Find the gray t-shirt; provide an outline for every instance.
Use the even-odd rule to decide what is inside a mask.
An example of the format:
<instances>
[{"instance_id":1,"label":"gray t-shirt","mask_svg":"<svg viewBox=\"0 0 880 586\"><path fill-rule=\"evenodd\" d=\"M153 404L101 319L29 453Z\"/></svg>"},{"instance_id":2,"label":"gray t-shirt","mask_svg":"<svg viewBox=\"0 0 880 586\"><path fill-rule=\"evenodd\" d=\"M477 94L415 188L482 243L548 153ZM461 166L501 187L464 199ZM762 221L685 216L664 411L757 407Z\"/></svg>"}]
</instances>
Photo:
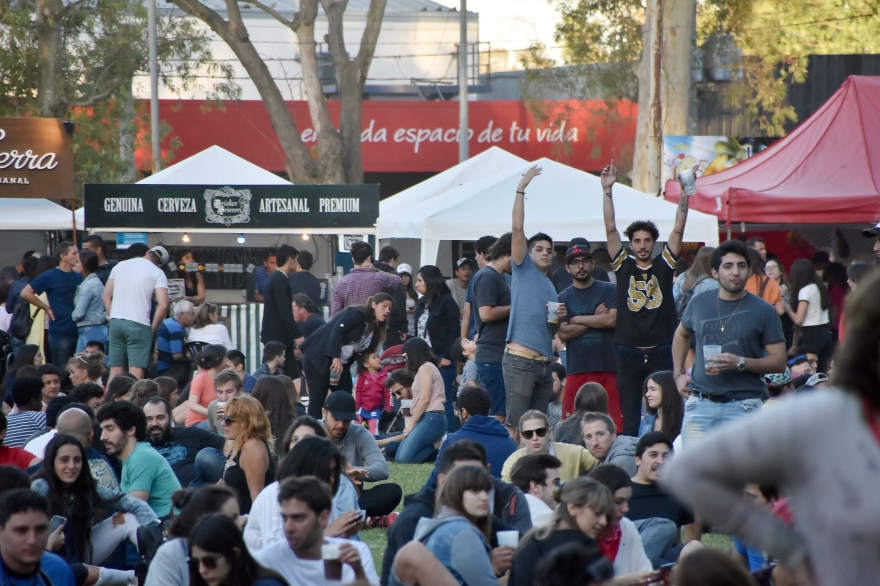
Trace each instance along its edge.
<instances>
[{"instance_id":1,"label":"gray t-shirt","mask_svg":"<svg viewBox=\"0 0 880 586\"><path fill-rule=\"evenodd\" d=\"M728 301L720 299L717 289L699 294L691 299L681 321L682 328L695 335L696 356L692 376L693 389L707 395L722 395L735 400L742 400L760 397L766 386L761 374L732 370L713 375L706 375L703 354L703 345L721 345L723 353L730 353L747 358L762 358L765 354L764 348L768 345L785 341L780 320L773 307L760 298L748 292L741 300Z\"/></svg>"},{"instance_id":2,"label":"gray t-shirt","mask_svg":"<svg viewBox=\"0 0 880 586\"><path fill-rule=\"evenodd\" d=\"M459 387L460 392L468 383L468 381L473 381L478 386L483 386L478 371L476 364L473 360L467 360L462 368L461 383Z\"/></svg>"},{"instance_id":3,"label":"gray t-shirt","mask_svg":"<svg viewBox=\"0 0 880 586\"><path fill-rule=\"evenodd\" d=\"M545 357L553 357L552 341L553 337L552 325L547 320L547 303L558 301L558 295L551 280L537 268L529 254L526 254L523 262L518 265L512 260L511 311L506 341L516 343L526 347Z\"/></svg>"},{"instance_id":4,"label":"gray t-shirt","mask_svg":"<svg viewBox=\"0 0 880 586\"><path fill-rule=\"evenodd\" d=\"M475 362L498 363L502 361L508 327L508 318L491 322L483 322L479 315L479 308L485 306L511 306L511 289L504 277L490 266L485 266L472 278L474 303L472 305L476 308L475 317L477 328L477 345Z\"/></svg>"}]
</instances>

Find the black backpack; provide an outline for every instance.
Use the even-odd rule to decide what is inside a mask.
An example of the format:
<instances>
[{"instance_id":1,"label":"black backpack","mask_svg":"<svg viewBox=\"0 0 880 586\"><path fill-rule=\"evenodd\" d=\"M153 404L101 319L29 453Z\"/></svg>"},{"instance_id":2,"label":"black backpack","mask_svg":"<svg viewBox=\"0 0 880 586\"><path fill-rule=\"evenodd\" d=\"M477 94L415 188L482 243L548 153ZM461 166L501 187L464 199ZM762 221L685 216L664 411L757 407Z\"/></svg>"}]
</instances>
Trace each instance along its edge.
<instances>
[{"instance_id":1,"label":"black backpack","mask_svg":"<svg viewBox=\"0 0 880 586\"><path fill-rule=\"evenodd\" d=\"M13 337L19 339L26 339L30 333L33 324L34 318L40 310L39 307L32 317L30 311L30 304L24 300L20 300L15 305L12 319L10 325L9 334Z\"/></svg>"}]
</instances>

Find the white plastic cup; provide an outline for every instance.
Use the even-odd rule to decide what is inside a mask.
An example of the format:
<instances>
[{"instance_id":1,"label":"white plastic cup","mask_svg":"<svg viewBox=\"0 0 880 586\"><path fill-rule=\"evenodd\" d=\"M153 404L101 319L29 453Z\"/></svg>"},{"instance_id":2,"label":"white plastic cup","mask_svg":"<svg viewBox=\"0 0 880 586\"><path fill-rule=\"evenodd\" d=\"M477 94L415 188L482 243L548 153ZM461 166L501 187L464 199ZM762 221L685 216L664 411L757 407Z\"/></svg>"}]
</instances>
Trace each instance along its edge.
<instances>
[{"instance_id":1,"label":"white plastic cup","mask_svg":"<svg viewBox=\"0 0 880 586\"><path fill-rule=\"evenodd\" d=\"M321 549L322 557L324 564L325 579L329 581L342 581L342 564L340 560L340 548L339 544L324 544Z\"/></svg>"},{"instance_id":2,"label":"white plastic cup","mask_svg":"<svg viewBox=\"0 0 880 586\"><path fill-rule=\"evenodd\" d=\"M558 323L558 313L560 302L547 302L547 321L550 323Z\"/></svg>"},{"instance_id":3,"label":"white plastic cup","mask_svg":"<svg viewBox=\"0 0 880 586\"><path fill-rule=\"evenodd\" d=\"M519 539L520 539L519 532L515 530L511 530L507 531L501 531L497 532L497 538L499 547L508 546L515 548L518 547Z\"/></svg>"},{"instance_id":4,"label":"white plastic cup","mask_svg":"<svg viewBox=\"0 0 880 586\"><path fill-rule=\"evenodd\" d=\"M691 168L687 168L680 171L679 176L685 190L685 192L688 196L692 196L696 194L695 176L694 172Z\"/></svg>"},{"instance_id":5,"label":"white plastic cup","mask_svg":"<svg viewBox=\"0 0 880 586\"><path fill-rule=\"evenodd\" d=\"M718 374L716 373L710 373L708 370L713 358L721 354L722 352L722 346L718 345L703 345L703 352L704 366L707 374Z\"/></svg>"},{"instance_id":6,"label":"white plastic cup","mask_svg":"<svg viewBox=\"0 0 880 586\"><path fill-rule=\"evenodd\" d=\"M341 373L337 373L332 370L330 372L330 385L335 386L339 384L341 377Z\"/></svg>"},{"instance_id":7,"label":"white plastic cup","mask_svg":"<svg viewBox=\"0 0 880 586\"><path fill-rule=\"evenodd\" d=\"M413 404L413 400L409 399L402 399L401 402L401 412L404 417L411 417L411 411Z\"/></svg>"}]
</instances>

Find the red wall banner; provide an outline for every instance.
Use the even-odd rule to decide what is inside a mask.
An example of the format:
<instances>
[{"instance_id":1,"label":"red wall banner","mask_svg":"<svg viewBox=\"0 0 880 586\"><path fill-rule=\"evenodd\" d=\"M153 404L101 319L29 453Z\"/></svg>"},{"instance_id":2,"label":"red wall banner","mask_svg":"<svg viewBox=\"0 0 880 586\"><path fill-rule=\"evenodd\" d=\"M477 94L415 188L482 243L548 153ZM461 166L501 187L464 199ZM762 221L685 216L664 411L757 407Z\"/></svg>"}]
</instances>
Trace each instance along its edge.
<instances>
[{"instance_id":1,"label":"red wall banner","mask_svg":"<svg viewBox=\"0 0 880 586\"><path fill-rule=\"evenodd\" d=\"M547 157L586 171L600 171L613 157L623 169L631 167L636 125L636 105L630 102L609 103L600 100L544 103L537 118L523 101L478 101L469 103L469 147L471 156L495 145L528 160ZM368 172L440 172L458 163L458 103L430 101L368 101L363 101L362 132L364 170ZM270 171L284 172L284 156L262 101L226 102L222 108L199 101L161 100L161 119L172 127L170 136L182 145L174 151L174 160L179 161L214 145L218 145ZM306 144L314 143L315 139L306 102L287 102ZM150 169L150 151L141 149L136 155L139 168ZM338 120L339 102L330 101L330 113L334 123Z\"/></svg>"}]
</instances>

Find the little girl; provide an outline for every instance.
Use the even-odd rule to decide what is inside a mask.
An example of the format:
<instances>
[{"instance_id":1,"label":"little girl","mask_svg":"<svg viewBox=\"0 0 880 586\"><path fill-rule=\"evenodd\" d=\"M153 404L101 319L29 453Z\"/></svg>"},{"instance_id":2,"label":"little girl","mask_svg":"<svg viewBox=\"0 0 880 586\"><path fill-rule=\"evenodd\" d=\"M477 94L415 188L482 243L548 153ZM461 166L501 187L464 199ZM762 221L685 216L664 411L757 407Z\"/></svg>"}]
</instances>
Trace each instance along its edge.
<instances>
[{"instance_id":1,"label":"little girl","mask_svg":"<svg viewBox=\"0 0 880 586\"><path fill-rule=\"evenodd\" d=\"M360 355L357 360L358 368L358 378L356 384L355 395L357 411L361 424L366 420L369 431L375 436L378 432L378 425L384 406L388 404L390 398L388 389L384 389L384 383L388 373L383 371L377 353L373 352Z\"/></svg>"}]
</instances>

